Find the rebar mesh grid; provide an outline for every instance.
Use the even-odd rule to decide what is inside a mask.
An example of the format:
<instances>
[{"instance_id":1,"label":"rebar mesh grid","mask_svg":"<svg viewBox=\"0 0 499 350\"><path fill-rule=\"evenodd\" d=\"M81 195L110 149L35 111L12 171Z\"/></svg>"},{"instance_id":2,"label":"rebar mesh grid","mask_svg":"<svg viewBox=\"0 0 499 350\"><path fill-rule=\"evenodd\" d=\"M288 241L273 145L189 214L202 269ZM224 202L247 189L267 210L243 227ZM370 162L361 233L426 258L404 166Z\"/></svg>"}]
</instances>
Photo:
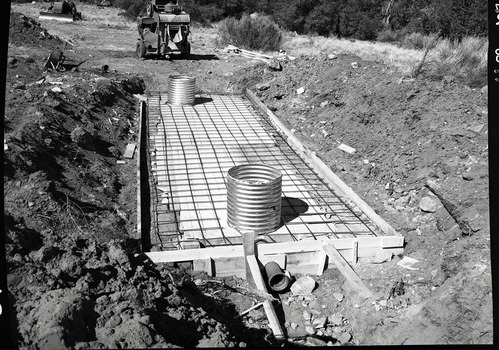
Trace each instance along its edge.
<instances>
[{"instance_id":1,"label":"rebar mesh grid","mask_svg":"<svg viewBox=\"0 0 499 350\"><path fill-rule=\"evenodd\" d=\"M231 167L242 164L264 164L280 170L283 174L282 185L283 194L282 198L281 225L276 231L263 235L267 242L297 241L308 238L328 238L332 239L382 236L383 234L362 211L335 193L331 188L294 150L266 116L252 106L251 102L241 96L227 95L198 95L194 106L173 106L168 104L166 93L158 93L148 97L148 121L152 176L154 183L152 194L152 222L151 242L160 250L179 249L181 241L197 240L204 246L212 246L242 244L242 234L227 225L226 197L226 174Z\"/></svg>"}]
</instances>

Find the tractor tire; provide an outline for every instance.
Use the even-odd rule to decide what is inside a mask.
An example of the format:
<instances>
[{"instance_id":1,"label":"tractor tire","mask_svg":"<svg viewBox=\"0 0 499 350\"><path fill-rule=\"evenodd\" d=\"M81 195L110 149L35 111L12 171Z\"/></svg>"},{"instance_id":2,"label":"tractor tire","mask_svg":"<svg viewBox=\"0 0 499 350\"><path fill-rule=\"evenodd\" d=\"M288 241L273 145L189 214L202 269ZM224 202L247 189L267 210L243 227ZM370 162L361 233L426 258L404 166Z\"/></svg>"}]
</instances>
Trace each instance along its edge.
<instances>
[{"instance_id":1,"label":"tractor tire","mask_svg":"<svg viewBox=\"0 0 499 350\"><path fill-rule=\"evenodd\" d=\"M136 45L136 52L137 58L141 59L145 57L146 53L146 48L143 42L142 41L138 41Z\"/></svg>"},{"instance_id":2,"label":"tractor tire","mask_svg":"<svg viewBox=\"0 0 499 350\"><path fill-rule=\"evenodd\" d=\"M184 47L184 49L181 54L181 58L186 59L188 59L190 56L191 50L191 46L189 42L187 42Z\"/></svg>"}]
</instances>

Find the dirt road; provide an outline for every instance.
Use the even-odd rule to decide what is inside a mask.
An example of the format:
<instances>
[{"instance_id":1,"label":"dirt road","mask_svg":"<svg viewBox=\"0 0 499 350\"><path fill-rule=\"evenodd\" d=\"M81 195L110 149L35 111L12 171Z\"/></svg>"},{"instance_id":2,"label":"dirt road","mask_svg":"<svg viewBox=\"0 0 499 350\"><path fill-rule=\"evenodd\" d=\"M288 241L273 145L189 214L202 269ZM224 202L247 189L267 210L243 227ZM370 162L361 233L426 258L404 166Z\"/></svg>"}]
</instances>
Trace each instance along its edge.
<instances>
[{"instance_id":1,"label":"dirt road","mask_svg":"<svg viewBox=\"0 0 499 350\"><path fill-rule=\"evenodd\" d=\"M472 344L492 342L492 301L488 191L487 96L483 89L469 89L448 76L442 81L404 78L395 68L336 52L282 61L282 71L271 70L265 63L233 55L216 48L214 29L193 28L191 58L187 60L140 60L134 57L136 27L117 15L117 10L83 5L78 7L86 20L69 24L49 21L38 23L12 12L6 90L4 182L8 280L16 342L20 347L131 348L178 346L241 346L274 345L262 310L257 308L244 316L237 316L260 299L238 279L220 280L146 262L128 239L135 231L135 162L122 157L126 145L136 141L136 100L132 94L166 89L167 77L174 72L195 76L198 90L219 93L235 93L250 87L300 138L387 221L407 239L404 256L391 257L385 261L364 261L354 269L379 298L371 304L358 298L336 269L329 269L322 277L313 276L319 287L308 297L296 297L290 292L281 295L281 316L289 337L317 345L364 344ZM63 45L55 36L68 41L67 58L81 64L73 71L43 73L44 60L54 47ZM40 4L13 5L13 9L36 19ZM406 256L420 261L413 270L397 264ZM306 328L323 318L327 320L312 332ZM356 149L352 154L338 148L342 143Z\"/></svg>"}]
</instances>

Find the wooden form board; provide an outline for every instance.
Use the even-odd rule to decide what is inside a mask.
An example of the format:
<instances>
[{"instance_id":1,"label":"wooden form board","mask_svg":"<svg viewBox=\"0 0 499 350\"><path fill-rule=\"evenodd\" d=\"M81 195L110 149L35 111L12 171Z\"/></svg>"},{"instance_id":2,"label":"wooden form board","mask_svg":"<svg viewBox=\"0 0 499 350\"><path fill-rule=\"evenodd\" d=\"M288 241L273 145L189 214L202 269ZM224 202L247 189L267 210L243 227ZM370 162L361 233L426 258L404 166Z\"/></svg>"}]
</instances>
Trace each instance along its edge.
<instances>
[{"instance_id":1,"label":"wooden form board","mask_svg":"<svg viewBox=\"0 0 499 350\"><path fill-rule=\"evenodd\" d=\"M138 149L136 160L137 158L137 217L136 232L132 238L139 240L142 238L142 182L141 171L142 171L140 151L141 147L146 147L141 144L146 140L143 140L142 133L145 131L143 125L145 121L146 109L146 105L145 101L141 100L139 102L139 107L138 124L139 128L138 135L138 143L139 151Z\"/></svg>"},{"instance_id":2,"label":"wooden form board","mask_svg":"<svg viewBox=\"0 0 499 350\"><path fill-rule=\"evenodd\" d=\"M273 332L274 336L278 339L283 339L285 335L279 322L274 308L270 300L265 300L263 303L266 315L269 321L269 325ZM265 282L264 282L257 259L254 255L248 255L246 258L247 264L253 279L258 290L263 292L268 293Z\"/></svg>"},{"instance_id":3,"label":"wooden form board","mask_svg":"<svg viewBox=\"0 0 499 350\"><path fill-rule=\"evenodd\" d=\"M374 295L358 276L341 254L337 250L334 245L329 243L323 246L324 251L328 256L334 264L337 269L341 272L348 282L359 294L365 298L374 298Z\"/></svg>"},{"instance_id":4,"label":"wooden form board","mask_svg":"<svg viewBox=\"0 0 499 350\"><path fill-rule=\"evenodd\" d=\"M353 263L352 257L365 258L374 256L381 250L391 251L394 255L403 253L404 240L402 236L386 236L384 237L368 237L359 239L319 240L310 240L295 242L290 242L258 244L256 248L256 257L263 265L270 261L276 261L282 268L287 270L291 273L298 273L321 274L330 264L324 253L323 246L331 243L345 259ZM170 251L149 252L145 253L154 263L168 263L212 259L213 265L208 273L218 276L234 275L244 278L245 274L244 249L242 245L226 246ZM354 249L358 250L354 254Z\"/></svg>"}]
</instances>

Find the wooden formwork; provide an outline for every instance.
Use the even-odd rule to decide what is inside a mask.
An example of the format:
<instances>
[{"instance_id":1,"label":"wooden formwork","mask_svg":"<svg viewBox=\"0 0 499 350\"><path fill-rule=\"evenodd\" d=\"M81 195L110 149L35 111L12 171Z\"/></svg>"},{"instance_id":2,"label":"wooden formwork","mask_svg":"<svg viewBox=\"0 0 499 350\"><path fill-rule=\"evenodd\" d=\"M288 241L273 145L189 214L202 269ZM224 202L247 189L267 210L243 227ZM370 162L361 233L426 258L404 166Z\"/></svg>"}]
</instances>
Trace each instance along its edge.
<instances>
[{"instance_id":1,"label":"wooden formwork","mask_svg":"<svg viewBox=\"0 0 499 350\"><path fill-rule=\"evenodd\" d=\"M147 141L140 141L140 148L147 148L150 186L151 214L150 246L146 254L156 263L192 261L194 268L218 276L234 275L244 277L247 267L242 234L226 224L226 173L232 166L250 163L262 163L279 169L283 176L282 225L274 232L258 237L255 252L256 259L263 265L272 259L291 273L321 274L330 263L326 247L333 245L341 257L353 264L359 259L373 256L382 250L398 254L403 252L404 239L318 158L315 153L305 147L253 93L249 91L243 96L198 94L194 106L169 106L166 93L149 94L147 102Z\"/></svg>"}]
</instances>

